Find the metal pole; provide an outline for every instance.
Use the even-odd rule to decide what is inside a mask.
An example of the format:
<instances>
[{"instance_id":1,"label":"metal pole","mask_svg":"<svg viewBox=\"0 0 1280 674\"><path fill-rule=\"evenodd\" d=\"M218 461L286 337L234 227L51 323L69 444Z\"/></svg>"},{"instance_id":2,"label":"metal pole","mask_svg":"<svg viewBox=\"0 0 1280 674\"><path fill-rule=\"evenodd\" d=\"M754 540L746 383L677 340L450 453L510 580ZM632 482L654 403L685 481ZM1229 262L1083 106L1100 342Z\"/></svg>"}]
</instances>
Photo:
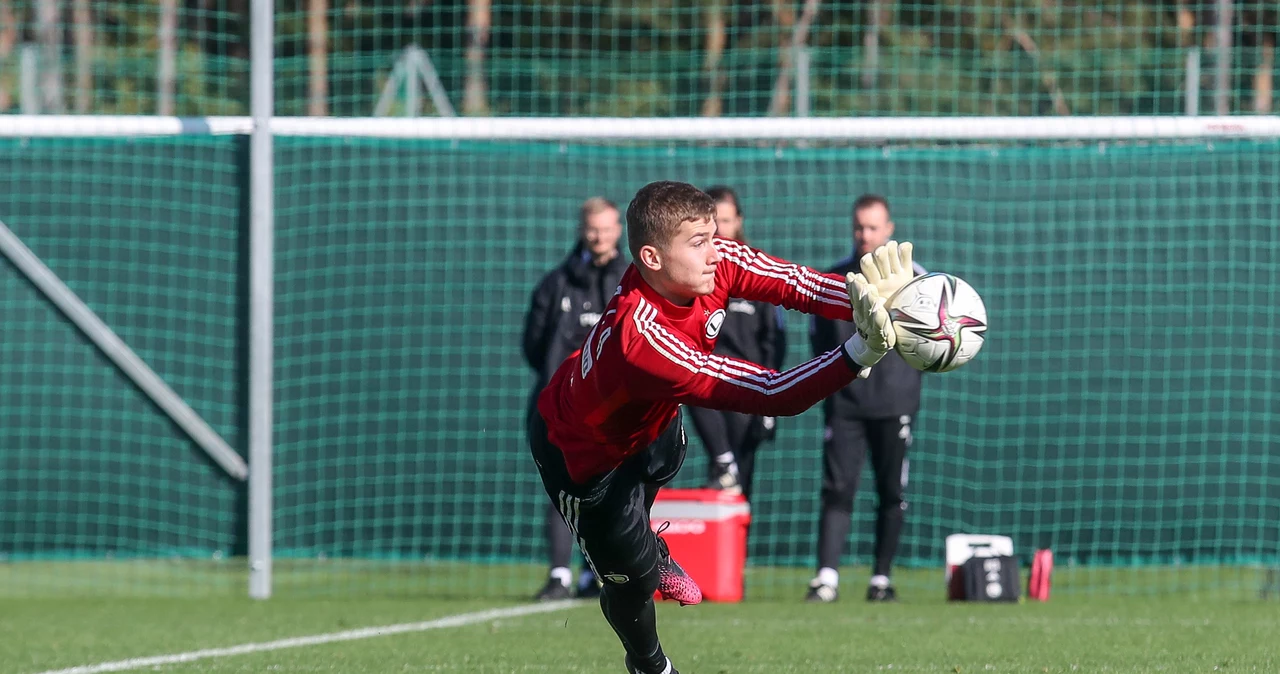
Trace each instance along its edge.
<instances>
[{"instance_id":1,"label":"metal pole","mask_svg":"<svg viewBox=\"0 0 1280 674\"><path fill-rule=\"evenodd\" d=\"M406 64L405 75L406 97L404 116L409 117L417 117L419 114L421 94L420 89L421 89L420 74L417 68L413 68L407 60Z\"/></svg>"},{"instance_id":2,"label":"metal pole","mask_svg":"<svg viewBox=\"0 0 1280 674\"><path fill-rule=\"evenodd\" d=\"M267 599L272 593L272 441L273 297L273 147L271 129L273 114L273 0L251 0L251 75L250 108L253 124L250 141L250 267L249 438L249 548L250 569L249 594L254 599Z\"/></svg>"},{"instance_id":3,"label":"metal pole","mask_svg":"<svg viewBox=\"0 0 1280 674\"><path fill-rule=\"evenodd\" d=\"M1199 107L1201 68L1201 54L1199 46L1189 50L1187 55L1185 91L1185 115L1190 116L1197 116Z\"/></svg>"},{"instance_id":4,"label":"metal pole","mask_svg":"<svg viewBox=\"0 0 1280 674\"><path fill-rule=\"evenodd\" d=\"M248 470L240 456L174 391L95 313L4 224L0 221L0 251L26 277L158 406L177 424L220 466L230 475L239 480L246 479Z\"/></svg>"},{"instance_id":5,"label":"metal pole","mask_svg":"<svg viewBox=\"0 0 1280 674\"><path fill-rule=\"evenodd\" d=\"M456 117L456 112L450 101L446 90L428 53L415 45L411 47L415 70L419 71L414 75L419 75L426 87L439 116Z\"/></svg>"},{"instance_id":6,"label":"metal pole","mask_svg":"<svg viewBox=\"0 0 1280 674\"><path fill-rule=\"evenodd\" d=\"M1233 0L1217 0L1216 52L1215 113L1219 115L1230 115L1231 58L1233 15Z\"/></svg>"}]
</instances>

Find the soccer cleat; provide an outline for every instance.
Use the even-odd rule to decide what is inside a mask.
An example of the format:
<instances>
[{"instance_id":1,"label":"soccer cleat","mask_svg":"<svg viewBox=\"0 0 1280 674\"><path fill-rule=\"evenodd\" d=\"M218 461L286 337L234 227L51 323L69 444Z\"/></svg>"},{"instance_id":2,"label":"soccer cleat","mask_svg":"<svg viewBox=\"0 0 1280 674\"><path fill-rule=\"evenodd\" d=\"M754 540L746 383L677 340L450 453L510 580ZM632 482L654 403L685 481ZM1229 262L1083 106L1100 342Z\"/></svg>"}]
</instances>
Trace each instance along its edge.
<instances>
[{"instance_id":1,"label":"soccer cleat","mask_svg":"<svg viewBox=\"0 0 1280 674\"><path fill-rule=\"evenodd\" d=\"M572 593L569 587L565 585L559 580L555 578L548 578L547 582L541 590L534 597L534 601L544 602L568 599L572 598Z\"/></svg>"},{"instance_id":2,"label":"soccer cleat","mask_svg":"<svg viewBox=\"0 0 1280 674\"><path fill-rule=\"evenodd\" d=\"M896 592L892 586L887 586L882 588L869 584L866 595L867 602L893 602L897 601Z\"/></svg>"},{"instance_id":3,"label":"soccer cleat","mask_svg":"<svg viewBox=\"0 0 1280 674\"><path fill-rule=\"evenodd\" d=\"M680 674L674 668L669 658L665 661L665 668L659 671L651 672L645 672L634 665L629 655L624 659L628 674Z\"/></svg>"},{"instance_id":4,"label":"soccer cleat","mask_svg":"<svg viewBox=\"0 0 1280 674\"><path fill-rule=\"evenodd\" d=\"M664 599L677 601L682 606L694 605L702 602L702 594L698 585L679 565L671 556L667 544L659 535L669 527L670 522L666 522L657 529L655 536L660 552L658 564L659 576L659 584L658 591Z\"/></svg>"},{"instance_id":5,"label":"soccer cleat","mask_svg":"<svg viewBox=\"0 0 1280 674\"><path fill-rule=\"evenodd\" d=\"M816 578L810 583L808 592L805 597L805 601L811 603L830 603L838 600L838 591L836 587L831 585L824 584Z\"/></svg>"}]
</instances>

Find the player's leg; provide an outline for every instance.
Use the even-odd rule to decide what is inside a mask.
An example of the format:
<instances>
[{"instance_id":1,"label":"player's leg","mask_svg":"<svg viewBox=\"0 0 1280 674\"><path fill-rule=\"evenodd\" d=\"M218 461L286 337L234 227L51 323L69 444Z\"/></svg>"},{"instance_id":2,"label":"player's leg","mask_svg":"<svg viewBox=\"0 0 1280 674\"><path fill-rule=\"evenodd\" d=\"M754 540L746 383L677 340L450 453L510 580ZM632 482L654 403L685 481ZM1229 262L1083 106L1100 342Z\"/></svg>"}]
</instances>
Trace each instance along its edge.
<instances>
[{"instance_id":1,"label":"player's leg","mask_svg":"<svg viewBox=\"0 0 1280 674\"><path fill-rule=\"evenodd\" d=\"M658 540L649 525L646 483L650 457L642 452L617 469L583 484L572 483L563 462L563 454L545 439L545 426L537 421L535 430L532 451L545 487L555 502L588 562L603 582L600 595L602 612L624 646L629 671L641 674L676 674L661 647L657 634L653 595L659 589L661 552Z\"/></svg>"},{"instance_id":2,"label":"player's leg","mask_svg":"<svg viewBox=\"0 0 1280 674\"><path fill-rule=\"evenodd\" d=\"M904 416L867 423L870 458L875 477L878 502L875 535L873 575L866 595L869 601L892 601L897 597L890 581L892 563L896 555L904 522L907 505L904 496L908 472L906 453L911 443L911 416Z\"/></svg>"},{"instance_id":3,"label":"player's leg","mask_svg":"<svg viewBox=\"0 0 1280 674\"><path fill-rule=\"evenodd\" d=\"M639 456L644 458L642 466L645 496L645 513L648 518L659 489L674 479L683 463L687 449L687 440L679 414L666 431ZM656 537L660 551L660 584L658 590L665 599L678 601L682 606L700 603L702 599L701 591L695 582L671 556L667 545L660 537ZM656 527L659 534L666 528L666 522Z\"/></svg>"},{"instance_id":4,"label":"player's leg","mask_svg":"<svg viewBox=\"0 0 1280 674\"><path fill-rule=\"evenodd\" d=\"M583 502L571 496L566 497L566 507L572 514L571 525L577 527L583 550L601 577L600 603L602 612L626 650L628 670L635 672L657 674L668 670L669 662L661 646L656 625L656 613L653 598L661 583L661 565L662 551L650 527L644 504L644 487L630 475L614 472L598 502Z\"/></svg>"},{"instance_id":5,"label":"player's leg","mask_svg":"<svg viewBox=\"0 0 1280 674\"><path fill-rule=\"evenodd\" d=\"M688 407L688 411L693 425L705 448L708 460L708 473L707 488L722 490L739 490L738 469L725 413L720 411L694 407Z\"/></svg>"},{"instance_id":6,"label":"player's leg","mask_svg":"<svg viewBox=\"0 0 1280 674\"><path fill-rule=\"evenodd\" d=\"M853 505L866 453L866 436L863 422L859 420L832 418L824 430L823 465L823 482L821 491L818 548L818 573L810 585L805 601L822 602L834 601L838 596L839 564L852 524Z\"/></svg>"},{"instance_id":7,"label":"player's leg","mask_svg":"<svg viewBox=\"0 0 1280 674\"><path fill-rule=\"evenodd\" d=\"M533 598L538 601L550 601L569 598L571 596L572 574L570 569L573 541L572 536L561 514L553 501L549 501L546 512L545 531L549 551L550 565L549 576L544 587Z\"/></svg>"},{"instance_id":8,"label":"player's leg","mask_svg":"<svg viewBox=\"0 0 1280 674\"><path fill-rule=\"evenodd\" d=\"M639 483L634 495L628 498L621 521L626 521L626 532L615 545L599 545L601 552L592 556L602 580L601 605L606 617L627 647L627 668L636 674L674 672L657 640L654 591L688 604L702 600L700 590L671 557L665 542L653 532L650 513L659 489L673 479L684 462L687 449L687 441L681 417L677 417L657 440L613 474L618 482L611 494L622 494L625 486L635 479ZM628 563L636 570L648 569L634 579L628 579L626 573L612 573L605 568L627 568ZM624 563L628 548L632 549L632 561ZM631 504L641 507L638 518ZM608 562L597 561L600 556L610 557Z\"/></svg>"}]
</instances>

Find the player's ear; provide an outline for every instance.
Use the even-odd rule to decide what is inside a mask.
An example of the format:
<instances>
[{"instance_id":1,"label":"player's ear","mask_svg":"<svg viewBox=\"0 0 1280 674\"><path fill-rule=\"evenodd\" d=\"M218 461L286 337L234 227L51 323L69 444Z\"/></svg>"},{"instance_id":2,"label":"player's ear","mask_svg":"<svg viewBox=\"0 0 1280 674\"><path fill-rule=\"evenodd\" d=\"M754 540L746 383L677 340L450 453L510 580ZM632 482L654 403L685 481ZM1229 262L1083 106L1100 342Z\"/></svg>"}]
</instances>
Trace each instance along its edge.
<instances>
[{"instance_id":1,"label":"player's ear","mask_svg":"<svg viewBox=\"0 0 1280 674\"><path fill-rule=\"evenodd\" d=\"M639 251L639 256L637 260L642 266L652 271L661 271L663 264L661 253L653 245L645 245Z\"/></svg>"}]
</instances>

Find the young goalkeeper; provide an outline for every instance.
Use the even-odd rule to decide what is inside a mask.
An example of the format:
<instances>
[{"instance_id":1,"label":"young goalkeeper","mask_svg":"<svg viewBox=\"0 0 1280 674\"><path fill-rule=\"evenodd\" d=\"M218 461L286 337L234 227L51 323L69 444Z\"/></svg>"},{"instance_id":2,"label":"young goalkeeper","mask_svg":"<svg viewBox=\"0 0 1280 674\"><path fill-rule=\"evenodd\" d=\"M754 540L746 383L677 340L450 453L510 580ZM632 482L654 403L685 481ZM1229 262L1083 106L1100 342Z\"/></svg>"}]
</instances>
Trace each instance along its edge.
<instances>
[{"instance_id":1,"label":"young goalkeeper","mask_svg":"<svg viewBox=\"0 0 1280 674\"><path fill-rule=\"evenodd\" d=\"M682 404L768 416L795 416L862 376L894 345L895 336L882 300L912 278L911 244L889 244L862 259L863 275L831 276L773 258L742 244L714 238L716 206L711 197L690 184L663 181L644 186L627 209L628 244L633 260L617 291L580 349L560 365L538 398L538 413L530 416L531 450L545 487L602 584L601 609L624 646L630 674L678 674L658 642L653 593L686 605L701 602L701 591L670 556L666 545L650 528L649 513L659 488L673 478L683 462L687 445L678 407ZM857 332L840 347L782 373L712 353L729 296L760 301L855 324Z\"/></svg>"}]
</instances>

